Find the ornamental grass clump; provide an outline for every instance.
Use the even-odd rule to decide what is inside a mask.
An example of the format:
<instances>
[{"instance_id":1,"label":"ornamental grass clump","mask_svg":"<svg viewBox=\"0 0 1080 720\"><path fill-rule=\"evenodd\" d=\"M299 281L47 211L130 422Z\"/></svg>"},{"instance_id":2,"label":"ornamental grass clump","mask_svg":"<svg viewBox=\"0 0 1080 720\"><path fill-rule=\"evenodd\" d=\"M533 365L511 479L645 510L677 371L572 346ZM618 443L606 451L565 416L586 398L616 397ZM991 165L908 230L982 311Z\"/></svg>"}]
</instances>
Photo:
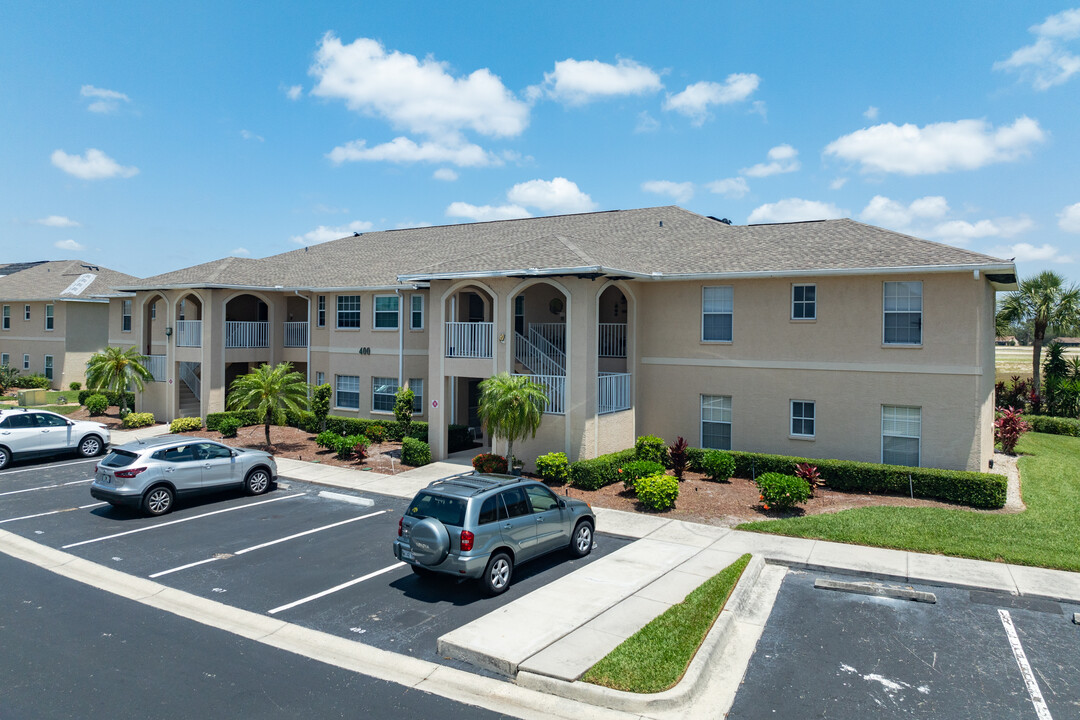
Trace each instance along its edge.
<instances>
[{"instance_id":1,"label":"ornamental grass clump","mask_svg":"<svg viewBox=\"0 0 1080 720\"><path fill-rule=\"evenodd\" d=\"M806 502L811 496L809 484L805 479L779 473L772 472L759 475L755 481L760 491L760 499L765 510L787 510Z\"/></svg>"},{"instance_id":2,"label":"ornamental grass clump","mask_svg":"<svg viewBox=\"0 0 1080 720\"><path fill-rule=\"evenodd\" d=\"M655 474L638 479L635 486L638 498L646 508L657 511L663 511L674 507L679 493L679 482L675 477L664 474Z\"/></svg>"}]
</instances>

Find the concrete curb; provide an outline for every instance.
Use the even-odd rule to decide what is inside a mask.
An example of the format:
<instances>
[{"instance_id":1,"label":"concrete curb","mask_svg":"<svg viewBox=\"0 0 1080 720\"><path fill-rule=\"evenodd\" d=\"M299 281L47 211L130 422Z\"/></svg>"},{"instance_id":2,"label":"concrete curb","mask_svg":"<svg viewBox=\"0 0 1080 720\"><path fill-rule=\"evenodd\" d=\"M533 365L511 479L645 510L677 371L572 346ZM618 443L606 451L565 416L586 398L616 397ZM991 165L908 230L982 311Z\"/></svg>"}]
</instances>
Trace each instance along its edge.
<instances>
[{"instance_id":1,"label":"concrete curb","mask_svg":"<svg viewBox=\"0 0 1080 720\"><path fill-rule=\"evenodd\" d=\"M752 595L766 563L761 556L754 556L745 569L723 609L693 658L684 676L674 688L658 693L646 695L616 690L580 681L569 683L545 676L522 671L518 674L516 681L520 686L600 706L631 713L639 713L676 709L689 704L702 685L726 658L722 651L731 640L738 618L748 612Z\"/></svg>"}]
</instances>

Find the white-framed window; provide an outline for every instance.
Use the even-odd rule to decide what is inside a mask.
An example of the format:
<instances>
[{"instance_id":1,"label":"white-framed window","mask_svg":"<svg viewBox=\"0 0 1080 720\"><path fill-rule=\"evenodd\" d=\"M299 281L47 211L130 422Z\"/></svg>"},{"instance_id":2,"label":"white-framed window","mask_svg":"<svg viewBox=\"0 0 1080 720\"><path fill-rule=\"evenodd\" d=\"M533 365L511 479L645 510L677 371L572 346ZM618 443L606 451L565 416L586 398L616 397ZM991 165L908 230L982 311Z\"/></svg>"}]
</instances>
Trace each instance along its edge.
<instances>
[{"instance_id":1,"label":"white-framed window","mask_svg":"<svg viewBox=\"0 0 1080 720\"><path fill-rule=\"evenodd\" d=\"M11 309L10 305L3 305L2 310L2 330L10 330L11 324Z\"/></svg>"},{"instance_id":2,"label":"white-framed window","mask_svg":"<svg viewBox=\"0 0 1080 720\"><path fill-rule=\"evenodd\" d=\"M410 300L410 330L424 330L424 295L411 295Z\"/></svg>"},{"instance_id":3,"label":"white-framed window","mask_svg":"<svg viewBox=\"0 0 1080 720\"><path fill-rule=\"evenodd\" d=\"M372 411L379 412L393 412L395 399L397 388L397 379L392 377L372 377Z\"/></svg>"},{"instance_id":4,"label":"white-framed window","mask_svg":"<svg viewBox=\"0 0 1080 720\"><path fill-rule=\"evenodd\" d=\"M335 406L340 408L359 409L360 387L359 380L359 376L339 376L336 376L336 393Z\"/></svg>"},{"instance_id":5,"label":"white-framed window","mask_svg":"<svg viewBox=\"0 0 1080 720\"><path fill-rule=\"evenodd\" d=\"M423 412L424 408L423 396L424 382L422 378L409 378L409 387L414 392L414 396L412 412L415 414L419 414Z\"/></svg>"},{"instance_id":6,"label":"white-framed window","mask_svg":"<svg viewBox=\"0 0 1080 720\"><path fill-rule=\"evenodd\" d=\"M182 299L179 303L178 308L178 321L184 321L186 317L186 299Z\"/></svg>"},{"instance_id":7,"label":"white-framed window","mask_svg":"<svg viewBox=\"0 0 1080 720\"><path fill-rule=\"evenodd\" d=\"M361 296L349 296L339 295L337 298L337 319L336 317L337 328L361 328Z\"/></svg>"},{"instance_id":8,"label":"white-framed window","mask_svg":"<svg viewBox=\"0 0 1080 720\"><path fill-rule=\"evenodd\" d=\"M50 331L54 330L54 305L50 303L45 305L45 330Z\"/></svg>"},{"instance_id":9,"label":"white-framed window","mask_svg":"<svg viewBox=\"0 0 1080 720\"><path fill-rule=\"evenodd\" d=\"M399 297L396 295L377 295L374 297L373 314L373 329L398 329Z\"/></svg>"},{"instance_id":10,"label":"white-framed window","mask_svg":"<svg viewBox=\"0 0 1080 720\"><path fill-rule=\"evenodd\" d=\"M701 447L711 449L731 450L732 401L732 396L701 395Z\"/></svg>"},{"instance_id":11,"label":"white-framed window","mask_svg":"<svg viewBox=\"0 0 1080 720\"><path fill-rule=\"evenodd\" d=\"M882 405L882 463L886 464L916 467L920 467L921 443L921 407L892 406Z\"/></svg>"},{"instance_id":12,"label":"white-framed window","mask_svg":"<svg viewBox=\"0 0 1080 720\"><path fill-rule=\"evenodd\" d=\"M792 284L792 300L791 319L796 320L816 320L816 284Z\"/></svg>"},{"instance_id":13,"label":"white-framed window","mask_svg":"<svg viewBox=\"0 0 1080 720\"><path fill-rule=\"evenodd\" d=\"M31 304L24 304L24 321L30 321L31 317Z\"/></svg>"},{"instance_id":14,"label":"white-framed window","mask_svg":"<svg viewBox=\"0 0 1080 720\"><path fill-rule=\"evenodd\" d=\"M30 370L30 354L23 354L23 370Z\"/></svg>"},{"instance_id":15,"label":"white-framed window","mask_svg":"<svg viewBox=\"0 0 1080 720\"><path fill-rule=\"evenodd\" d=\"M899 345L922 345L922 319L923 297L921 280L909 282L884 282L883 297L883 343Z\"/></svg>"},{"instance_id":16,"label":"white-framed window","mask_svg":"<svg viewBox=\"0 0 1080 720\"><path fill-rule=\"evenodd\" d=\"M790 434L797 437L810 438L815 437L815 414L816 410L814 401L792 400L790 404Z\"/></svg>"},{"instance_id":17,"label":"white-framed window","mask_svg":"<svg viewBox=\"0 0 1080 720\"><path fill-rule=\"evenodd\" d=\"M44 355L44 376L50 380L54 379L53 378L53 355Z\"/></svg>"},{"instance_id":18,"label":"white-framed window","mask_svg":"<svg viewBox=\"0 0 1080 720\"><path fill-rule=\"evenodd\" d=\"M156 311L157 303L156 301L150 305L150 320L156 320Z\"/></svg>"},{"instance_id":19,"label":"white-framed window","mask_svg":"<svg viewBox=\"0 0 1080 720\"><path fill-rule=\"evenodd\" d=\"M326 295L319 295L317 298L317 327L325 327L326 323Z\"/></svg>"},{"instance_id":20,"label":"white-framed window","mask_svg":"<svg viewBox=\"0 0 1080 720\"><path fill-rule=\"evenodd\" d=\"M7 353L0 353L0 366L9 366L10 362L10 355Z\"/></svg>"},{"instance_id":21,"label":"white-framed window","mask_svg":"<svg viewBox=\"0 0 1080 720\"><path fill-rule=\"evenodd\" d=\"M325 373L321 371L316 371L316 380L315 384L318 386L325 384Z\"/></svg>"},{"instance_id":22,"label":"white-framed window","mask_svg":"<svg viewBox=\"0 0 1080 720\"><path fill-rule=\"evenodd\" d=\"M131 314L132 308L132 301L128 299L126 300L122 300L122 326L121 328L122 332L131 332L132 324L132 318Z\"/></svg>"},{"instance_id":23,"label":"white-framed window","mask_svg":"<svg viewBox=\"0 0 1080 720\"><path fill-rule=\"evenodd\" d=\"M703 287L702 304L702 329L701 340L708 342L731 342L733 338L733 287L729 286Z\"/></svg>"}]
</instances>

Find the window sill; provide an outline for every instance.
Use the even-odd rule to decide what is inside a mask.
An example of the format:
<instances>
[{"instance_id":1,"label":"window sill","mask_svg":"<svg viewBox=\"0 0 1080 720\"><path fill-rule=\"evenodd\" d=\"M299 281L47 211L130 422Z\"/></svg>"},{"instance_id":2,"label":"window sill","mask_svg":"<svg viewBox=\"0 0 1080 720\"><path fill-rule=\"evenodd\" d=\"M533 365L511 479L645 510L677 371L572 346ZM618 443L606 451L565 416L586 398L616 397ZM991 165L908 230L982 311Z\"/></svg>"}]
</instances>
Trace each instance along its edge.
<instances>
[{"instance_id":1,"label":"window sill","mask_svg":"<svg viewBox=\"0 0 1080 720\"><path fill-rule=\"evenodd\" d=\"M377 415L381 415L394 416L394 411L378 410L370 410L371 414Z\"/></svg>"},{"instance_id":2,"label":"window sill","mask_svg":"<svg viewBox=\"0 0 1080 720\"><path fill-rule=\"evenodd\" d=\"M710 345L732 345L734 340L707 340L703 339L699 341L701 344Z\"/></svg>"},{"instance_id":3,"label":"window sill","mask_svg":"<svg viewBox=\"0 0 1080 720\"><path fill-rule=\"evenodd\" d=\"M373 327L371 332L397 332L399 328L395 327Z\"/></svg>"},{"instance_id":4,"label":"window sill","mask_svg":"<svg viewBox=\"0 0 1080 720\"><path fill-rule=\"evenodd\" d=\"M790 322L800 324L809 324L816 323L817 318L789 318Z\"/></svg>"},{"instance_id":5,"label":"window sill","mask_svg":"<svg viewBox=\"0 0 1080 720\"><path fill-rule=\"evenodd\" d=\"M337 332L357 332L362 330L365 328L355 327L336 327L333 329Z\"/></svg>"},{"instance_id":6,"label":"window sill","mask_svg":"<svg viewBox=\"0 0 1080 720\"><path fill-rule=\"evenodd\" d=\"M808 441L816 441L816 436L799 435L789 434L789 440Z\"/></svg>"},{"instance_id":7,"label":"window sill","mask_svg":"<svg viewBox=\"0 0 1080 720\"><path fill-rule=\"evenodd\" d=\"M880 346L884 349L921 349L924 345L920 344L884 343Z\"/></svg>"}]
</instances>

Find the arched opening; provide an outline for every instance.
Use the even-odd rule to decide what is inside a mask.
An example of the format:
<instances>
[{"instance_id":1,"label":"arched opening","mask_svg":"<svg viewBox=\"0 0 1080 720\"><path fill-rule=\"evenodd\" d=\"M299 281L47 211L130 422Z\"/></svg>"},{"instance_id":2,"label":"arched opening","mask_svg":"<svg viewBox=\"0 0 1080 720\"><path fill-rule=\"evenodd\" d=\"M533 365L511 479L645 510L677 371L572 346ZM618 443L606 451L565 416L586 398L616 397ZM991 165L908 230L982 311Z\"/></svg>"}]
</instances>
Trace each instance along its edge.
<instances>
[{"instance_id":1,"label":"arched opening","mask_svg":"<svg viewBox=\"0 0 1080 720\"><path fill-rule=\"evenodd\" d=\"M168 324L167 301L163 295L156 293L146 299L142 305L141 320L141 351L146 358L144 365L153 374L155 382L164 382L166 378L166 346L168 338L166 328Z\"/></svg>"},{"instance_id":2,"label":"arched opening","mask_svg":"<svg viewBox=\"0 0 1080 720\"><path fill-rule=\"evenodd\" d=\"M266 302L254 295L244 293L227 300L225 307L225 348L269 348L269 308Z\"/></svg>"},{"instance_id":3,"label":"arched opening","mask_svg":"<svg viewBox=\"0 0 1080 720\"><path fill-rule=\"evenodd\" d=\"M203 303L200 297L192 292L180 298L176 305L176 345L180 347L201 347L202 327Z\"/></svg>"},{"instance_id":4,"label":"arched opening","mask_svg":"<svg viewBox=\"0 0 1080 720\"><path fill-rule=\"evenodd\" d=\"M494 322L494 298L488 290L479 286L469 284L458 289L446 298L444 312L447 319L445 330L445 358L493 358Z\"/></svg>"},{"instance_id":5,"label":"arched opening","mask_svg":"<svg viewBox=\"0 0 1080 720\"><path fill-rule=\"evenodd\" d=\"M567 372L567 327L566 323L568 298L562 290L548 282L537 282L524 288L512 298L513 322L513 370L515 374L526 375L544 387L549 399L546 412L553 414L565 414L565 380Z\"/></svg>"},{"instance_id":6,"label":"arched opening","mask_svg":"<svg viewBox=\"0 0 1080 720\"><path fill-rule=\"evenodd\" d=\"M632 380L628 365L628 322L629 306L628 299L621 289L614 285L609 285L601 293L597 301L597 412L601 414L623 411L632 408L631 395Z\"/></svg>"}]
</instances>

